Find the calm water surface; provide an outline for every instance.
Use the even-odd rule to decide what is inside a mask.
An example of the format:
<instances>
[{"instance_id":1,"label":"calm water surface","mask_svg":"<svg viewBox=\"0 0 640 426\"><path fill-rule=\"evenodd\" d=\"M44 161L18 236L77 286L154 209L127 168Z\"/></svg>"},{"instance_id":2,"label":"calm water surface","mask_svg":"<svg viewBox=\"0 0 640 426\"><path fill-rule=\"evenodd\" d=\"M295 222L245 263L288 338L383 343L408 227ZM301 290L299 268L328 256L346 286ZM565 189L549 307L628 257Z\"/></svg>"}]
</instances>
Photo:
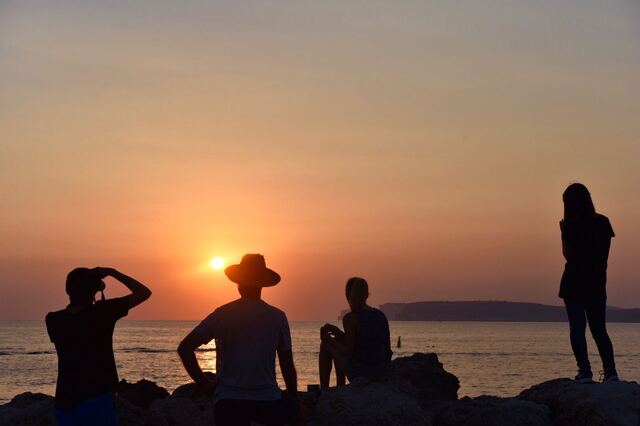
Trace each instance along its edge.
<instances>
[{"instance_id":1,"label":"calm water surface","mask_svg":"<svg viewBox=\"0 0 640 426\"><path fill-rule=\"evenodd\" d=\"M568 325L564 323L422 322L390 322L394 357L410 355L415 352L436 352L447 370L457 376L461 382L460 396L474 396L485 394L511 396L532 385L552 378L572 376L576 369L568 338ZM170 390L189 381L175 351L179 342L197 323L193 321L125 321L118 322L114 338L115 355L120 377L133 382L145 377ZM4 403L14 395L26 391L54 394L57 368L55 350L49 341L43 321L0 321L0 403ZM320 322L291 322L295 359L301 387L318 382L317 361ZM640 324L616 324L608 325L615 349L619 373L624 379L640 381ZM215 352L212 343L197 354L202 366L212 371L215 367ZM589 340L593 371L601 369L594 342ZM398 336L402 336L402 349L395 348Z\"/></svg>"}]
</instances>

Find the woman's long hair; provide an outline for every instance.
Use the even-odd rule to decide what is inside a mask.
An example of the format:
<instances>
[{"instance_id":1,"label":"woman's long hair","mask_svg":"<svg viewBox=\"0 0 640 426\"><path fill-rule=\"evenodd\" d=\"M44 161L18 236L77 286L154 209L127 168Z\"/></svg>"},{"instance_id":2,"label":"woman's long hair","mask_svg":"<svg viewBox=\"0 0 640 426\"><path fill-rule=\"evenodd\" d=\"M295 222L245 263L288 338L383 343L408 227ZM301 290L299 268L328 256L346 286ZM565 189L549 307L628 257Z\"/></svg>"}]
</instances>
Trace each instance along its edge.
<instances>
[{"instance_id":1,"label":"woman's long hair","mask_svg":"<svg viewBox=\"0 0 640 426\"><path fill-rule=\"evenodd\" d=\"M585 218L592 217L596 212L591 196L586 186L580 183L573 183L567 187L563 194L564 210L564 220L567 221L578 220L581 218Z\"/></svg>"}]
</instances>

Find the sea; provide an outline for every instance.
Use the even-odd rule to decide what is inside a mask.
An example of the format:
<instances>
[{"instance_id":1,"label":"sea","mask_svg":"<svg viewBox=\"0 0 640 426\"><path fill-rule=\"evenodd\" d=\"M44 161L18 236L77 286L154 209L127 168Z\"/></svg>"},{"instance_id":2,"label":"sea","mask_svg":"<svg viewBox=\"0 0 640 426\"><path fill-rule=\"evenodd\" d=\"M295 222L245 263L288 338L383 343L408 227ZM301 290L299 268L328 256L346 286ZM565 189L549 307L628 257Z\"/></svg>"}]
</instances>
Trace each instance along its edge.
<instances>
[{"instance_id":1,"label":"sea","mask_svg":"<svg viewBox=\"0 0 640 426\"><path fill-rule=\"evenodd\" d=\"M390 326L394 357L408 356L416 352L436 352L445 369L460 379L460 396L478 396L484 394L503 396L512 396L537 383L560 377L574 377L576 368L569 342L567 323L498 322L401 322L391 321ZM171 391L180 385L190 381L176 353L177 344L196 325L197 321L146 321L122 320L117 324L114 336L114 351L120 378L133 382L143 379L151 380ZM14 395L28 391L54 395L57 369L57 358L53 344L49 341L44 321L0 321L0 404L7 403ZM300 389L319 382L318 371L319 329L325 322L293 321L291 327L295 363L297 369ZM640 382L640 324L612 323L607 325L614 346L618 371L622 379ZM215 372L215 347L213 341L196 353L203 370ZM591 364L596 376L601 367L595 344L588 335ZM401 347L396 347L400 337Z\"/></svg>"}]
</instances>

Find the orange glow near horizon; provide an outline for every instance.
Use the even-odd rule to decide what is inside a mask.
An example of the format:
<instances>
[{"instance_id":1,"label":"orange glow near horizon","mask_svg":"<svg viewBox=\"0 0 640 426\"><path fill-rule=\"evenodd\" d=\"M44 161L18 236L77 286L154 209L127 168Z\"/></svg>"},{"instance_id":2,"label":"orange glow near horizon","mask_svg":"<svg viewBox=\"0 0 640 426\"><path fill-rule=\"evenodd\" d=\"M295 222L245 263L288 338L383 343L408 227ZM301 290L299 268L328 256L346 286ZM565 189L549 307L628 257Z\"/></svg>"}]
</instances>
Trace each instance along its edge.
<instances>
[{"instance_id":1,"label":"orange glow near horizon","mask_svg":"<svg viewBox=\"0 0 640 426\"><path fill-rule=\"evenodd\" d=\"M80 2L58 0L54 7L45 2L0 2L0 319L42 319L47 312L66 307L65 276L74 266L111 266L149 285L154 296L129 314L132 319L200 319L217 307L238 297L237 287L221 271L247 253L264 253L267 266L282 275L280 284L263 290L264 299L286 312L290 319L328 320L347 307L343 287L350 276L362 276L370 282L371 304L428 300L506 300L561 304L557 296L563 262L558 223L563 213L561 194L568 184L579 180L591 190L597 210L610 218L617 236L612 243L608 280L608 304L640 308L640 271L635 254L640 243L640 199L637 195L640 123L638 2L506 2L498 0L447 2L342 2L266 2L140 1ZM125 294L128 289L109 278L106 297Z\"/></svg>"}]
</instances>

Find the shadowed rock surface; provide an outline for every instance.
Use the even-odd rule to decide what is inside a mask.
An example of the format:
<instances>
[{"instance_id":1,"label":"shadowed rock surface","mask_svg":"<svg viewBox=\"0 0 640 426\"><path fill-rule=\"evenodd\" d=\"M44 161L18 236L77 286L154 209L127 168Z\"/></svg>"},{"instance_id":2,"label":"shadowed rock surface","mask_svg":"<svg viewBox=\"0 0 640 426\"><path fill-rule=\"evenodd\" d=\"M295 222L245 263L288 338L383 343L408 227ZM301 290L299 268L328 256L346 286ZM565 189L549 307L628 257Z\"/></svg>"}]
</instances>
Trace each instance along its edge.
<instances>
[{"instance_id":1,"label":"shadowed rock surface","mask_svg":"<svg viewBox=\"0 0 640 426\"><path fill-rule=\"evenodd\" d=\"M145 409L149 408L152 402L158 399L164 399L170 396L169 395L168 391L152 382L145 379L142 379L134 384L129 383L125 380L120 381L118 389L118 396L126 400L136 406Z\"/></svg>"},{"instance_id":2,"label":"shadowed rock surface","mask_svg":"<svg viewBox=\"0 0 640 426\"><path fill-rule=\"evenodd\" d=\"M579 384L569 379L557 379L536 385L522 392L517 398L534 402L548 406L551 411L554 424L561 426L569 425L576 426L586 425L593 426L640 426L640 385L634 382L610 382L599 384Z\"/></svg>"},{"instance_id":3,"label":"shadowed rock surface","mask_svg":"<svg viewBox=\"0 0 640 426\"><path fill-rule=\"evenodd\" d=\"M441 426L482 426L486 425L501 426L510 426L514 425L525 426L545 426L551 424L551 413L548 407L538 404L513 398L500 398L492 396L483 396L475 398L464 398L457 402L442 404L438 407L424 407L428 411L433 411L432 423Z\"/></svg>"},{"instance_id":4,"label":"shadowed rock surface","mask_svg":"<svg viewBox=\"0 0 640 426\"><path fill-rule=\"evenodd\" d=\"M18 426L55 426L55 420L53 414L54 401L53 397L39 393L26 392L16 396L8 403L0 407L0 425L5 426L13 425Z\"/></svg>"},{"instance_id":5,"label":"shadowed rock surface","mask_svg":"<svg viewBox=\"0 0 640 426\"><path fill-rule=\"evenodd\" d=\"M337 426L398 425L402 424L411 425L428 424L428 419L425 412L421 408L417 400L406 393L394 391L391 387L381 383L373 383L363 380L356 380L353 384L340 388L334 388L323 391L316 407L315 418L315 424L321 426Z\"/></svg>"},{"instance_id":6,"label":"shadowed rock surface","mask_svg":"<svg viewBox=\"0 0 640 426\"><path fill-rule=\"evenodd\" d=\"M386 382L395 386L401 390L410 394L420 400L458 400L459 379L456 376L446 371L435 353L417 353L407 357L399 357L392 362L389 376Z\"/></svg>"},{"instance_id":7,"label":"shadowed rock surface","mask_svg":"<svg viewBox=\"0 0 640 426\"><path fill-rule=\"evenodd\" d=\"M589 425L640 426L640 385L634 382L618 382L588 385L578 384L568 379L557 379L534 386L524 391L517 398L500 398L491 396L457 399L458 378L445 371L435 354L415 354L393 361L389 377L383 382L373 382L363 379L341 388L334 388L323 391L319 399L308 393L301 393L303 420L297 425L353 425L498 426ZM114 399L121 426L201 426L214 424L213 396L198 393L193 384L181 385L170 395L166 390L147 380L142 380L135 383L123 383L122 390ZM27 392L17 396L10 402L0 407L0 426L54 426L52 396Z\"/></svg>"}]
</instances>

